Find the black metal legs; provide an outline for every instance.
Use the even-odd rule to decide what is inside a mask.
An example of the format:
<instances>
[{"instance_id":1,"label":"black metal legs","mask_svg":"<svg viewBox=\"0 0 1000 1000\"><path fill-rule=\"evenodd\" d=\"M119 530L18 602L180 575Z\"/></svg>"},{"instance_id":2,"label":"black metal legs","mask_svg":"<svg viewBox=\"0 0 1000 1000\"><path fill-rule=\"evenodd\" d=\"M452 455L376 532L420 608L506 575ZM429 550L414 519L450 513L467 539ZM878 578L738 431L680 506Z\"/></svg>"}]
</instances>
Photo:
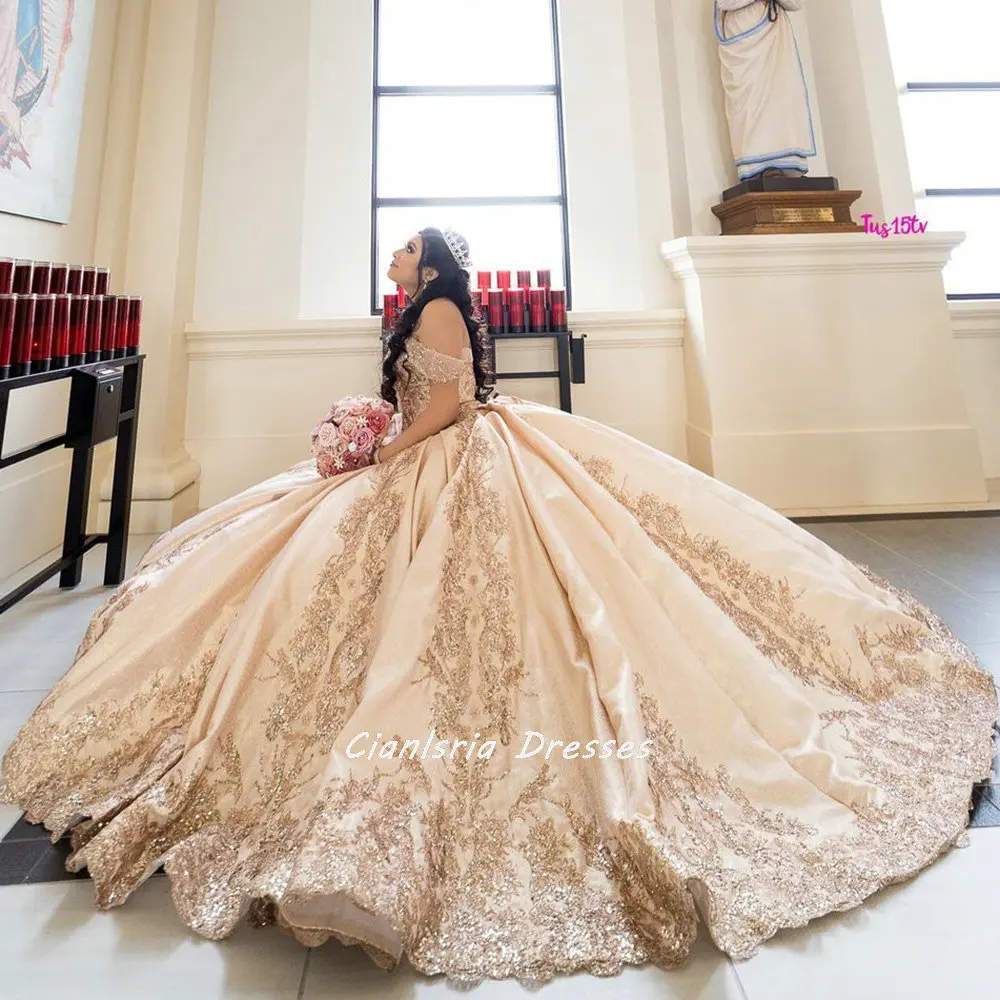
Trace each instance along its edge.
<instances>
[{"instance_id":1,"label":"black metal legs","mask_svg":"<svg viewBox=\"0 0 1000 1000\"><path fill-rule=\"evenodd\" d=\"M126 371L123 398L129 410L121 416L118 429L110 509L104 585L118 585L124 580L132 493L142 372L142 361Z\"/></svg>"}]
</instances>

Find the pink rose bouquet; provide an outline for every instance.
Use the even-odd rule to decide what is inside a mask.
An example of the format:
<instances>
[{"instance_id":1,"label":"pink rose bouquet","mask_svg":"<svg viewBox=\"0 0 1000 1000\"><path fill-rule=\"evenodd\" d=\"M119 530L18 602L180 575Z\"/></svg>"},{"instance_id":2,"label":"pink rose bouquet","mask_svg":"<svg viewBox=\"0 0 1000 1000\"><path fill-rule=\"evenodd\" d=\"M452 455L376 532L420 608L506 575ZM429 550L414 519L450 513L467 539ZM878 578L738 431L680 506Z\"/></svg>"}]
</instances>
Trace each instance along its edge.
<instances>
[{"instance_id":1,"label":"pink rose bouquet","mask_svg":"<svg viewBox=\"0 0 1000 1000\"><path fill-rule=\"evenodd\" d=\"M401 427L400 415L395 413L391 404L379 398L367 397L346 397L333 404L325 418L311 431L311 454L316 458L317 470L322 477L327 478L373 464L375 450L383 445L391 434L398 434Z\"/></svg>"}]
</instances>

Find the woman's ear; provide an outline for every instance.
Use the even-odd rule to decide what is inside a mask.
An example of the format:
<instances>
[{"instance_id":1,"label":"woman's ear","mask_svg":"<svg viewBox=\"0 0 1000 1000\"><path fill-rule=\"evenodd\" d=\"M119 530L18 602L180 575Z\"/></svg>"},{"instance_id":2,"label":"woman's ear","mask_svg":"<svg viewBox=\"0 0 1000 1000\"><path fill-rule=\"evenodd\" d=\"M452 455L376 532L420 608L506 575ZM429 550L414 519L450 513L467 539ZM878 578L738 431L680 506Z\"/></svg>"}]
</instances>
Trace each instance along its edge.
<instances>
[{"instance_id":1,"label":"woman's ear","mask_svg":"<svg viewBox=\"0 0 1000 1000\"><path fill-rule=\"evenodd\" d=\"M423 272L424 284L428 283L434 280L439 276L439 272L435 269L431 267L424 267Z\"/></svg>"}]
</instances>

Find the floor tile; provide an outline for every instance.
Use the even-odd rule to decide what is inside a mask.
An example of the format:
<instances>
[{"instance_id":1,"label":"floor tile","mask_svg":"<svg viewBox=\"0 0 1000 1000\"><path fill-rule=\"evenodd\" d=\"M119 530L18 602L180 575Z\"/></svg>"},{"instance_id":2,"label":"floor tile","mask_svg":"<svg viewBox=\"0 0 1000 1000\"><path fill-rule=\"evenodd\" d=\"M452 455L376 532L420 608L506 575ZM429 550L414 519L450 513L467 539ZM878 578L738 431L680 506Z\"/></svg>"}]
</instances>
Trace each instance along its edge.
<instances>
[{"instance_id":1,"label":"floor tile","mask_svg":"<svg viewBox=\"0 0 1000 1000\"><path fill-rule=\"evenodd\" d=\"M27 822L22 814L2 837L3 842L34 840L50 840L50 834L42 824L32 824Z\"/></svg>"},{"instance_id":2,"label":"floor tile","mask_svg":"<svg viewBox=\"0 0 1000 1000\"><path fill-rule=\"evenodd\" d=\"M2 840L9 830L17 822L21 815L21 811L17 806L0 804L0 840Z\"/></svg>"},{"instance_id":3,"label":"floor tile","mask_svg":"<svg viewBox=\"0 0 1000 1000\"><path fill-rule=\"evenodd\" d=\"M971 643L970 647L979 659L981 667L992 674L996 682L1000 684L1000 642L992 643Z\"/></svg>"},{"instance_id":4,"label":"floor tile","mask_svg":"<svg viewBox=\"0 0 1000 1000\"><path fill-rule=\"evenodd\" d=\"M950 518L894 519L851 522L861 534L882 544L967 592L1000 592L1000 517L955 517Z\"/></svg>"},{"instance_id":5,"label":"floor tile","mask_svg":"<svg viewBox=\"0 0 1000 1000\"><path fill-rule=\"evenodd\" d=\"M103 585L104 547L99 545L85 555L82 581L78 587L65 590L59 589L57 577L52 579L0 616L0 693L40 689L49 690L71 666L81 639L93 615L113 590ZM129 573L154 540L154 536L143 535L131 537L126 565ZM0 592L6 592L55 558L56 553L50 553L0 584Z\"/></svg>"},{"instance_id":6,"label":"floor tile","mask_svg":"<svg viewBox=\"0 0 1000 1000\"><path fill-rule=\"evenodd\" d=\"M72 872L66 870L66 862L71 852L69 840L63 840L55 844L46 841L46 849L29 873L25 881L28 884L50 883L71 880L84 880L89 879L88 871Z\"/></svg>"},{"instance_id":7,"label":"floor tile","mask_svg":"<svg viewBox=\"0 0 1000 1000\"><path fill-rule=\"evenodd\" d=\"M181 923L170 900L167 880L159 879L148 882L121 907L105 913L95 910L92 886L87 882L18 886L0 890L0 967L3 971L0 993L5 1000L51 1000L60 996L77 1000L156 1000L238 998L242 1000L297 1000L307 952L296 940L274 928L259 930L243 927L230 938L220 942L203 940Z\"/></svg>"},{"instance_id":8,"label":"floor tile","mask_svg":"<svg viewBox=\"0 0 1000 1000\"><path fill-rule=\"evenodd\" d=\"M668 972L652 967L626 969L618 976L604 978L586 975L560 976L541 987L528 988L513 980L487 981L467 990L450 987L442 977L424 977L404 963L390 974L381 970L356 947L350 948L331 942L312 952L306 976L303 1000L331 1000L347 996L354 1000L454 1000L458 997L469 997L475 1000L616 1000L742 1000L742 995L732 963L714 947L703 932L690 959L683 968Z\"/></svg>"},{"instance_id":9,"label":"floor tile","mask_svg":"<svg viewBox=\"0 0 1000 1000\"><path fill-rule=\"evenodd\" d=\"M36 707L43 699L47 693L47 689L12 692L0 692L0 760L13 739Z\"/></svg>"},{"instance_id":10,"label":"floor tile","mask_svg":"<svg viewBox=\"0 0 1000 1000\"><path fill-rule=\"evenodd\" d=\"M5 886L16 885L25 881L32 870L45 853L48 846L46 842L33 840L7 843L0 843L0 885Z\"/></svg>"},{"instance_id":11,"label":"floor tile","mask_svg":"<svg viewBox=\"0 0 1000 1000\"><path fill-rule=\"evenodd\" d=\"M939 1000L943 997L977 996L996 989L983 963L995 950L997 938L996 900L1000 894L1000 830L970 830L970 847L950 852L910 882L882 891L861 907L816 921L802 929L783 932L764 945L753 959L735 965L748 1000L902 1000Z\"/></svg>"},{"instance_id":12,"label":"floor tile","mask_svg":"<svg viewBox=\"0 0 1000 1000\"><path fill-rule=\"evenodd\" d=\"M975 828L993 828L1000 827L1000 804L993 789L987 785L980 785L974 789L972 799L972 809L970 815L969 826Z\"/></svg>"},{"instance_id":13,"label":"floor tile","mask_svg":"<svg viewBox=\"0 0 1000 1000\"><path fill-rule=\"evenodd\" d=\"M891 581L904 574L914 572L920 568L917 563L894 552L878 542L864 535L849 522L828 522L806 523L801 526L845 557L856 563L868 566L874 573Z\"/></svg>"}]
</instances>

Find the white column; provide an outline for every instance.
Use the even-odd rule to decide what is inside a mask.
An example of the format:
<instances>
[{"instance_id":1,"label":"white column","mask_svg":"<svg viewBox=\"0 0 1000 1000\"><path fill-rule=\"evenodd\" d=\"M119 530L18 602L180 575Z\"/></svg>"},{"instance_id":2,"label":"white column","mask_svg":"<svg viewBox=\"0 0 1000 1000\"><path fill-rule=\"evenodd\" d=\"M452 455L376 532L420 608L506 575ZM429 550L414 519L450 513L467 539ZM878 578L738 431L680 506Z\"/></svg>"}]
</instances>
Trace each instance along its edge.
<instances>
[{"instance_id":1,"label":"white column","mask_svg":"<svg viewBox=\"0 0 1000 1000\"><path fill-rule=\"evenodd\" d=\"M135 0L135 7L145 7L149 14L129 13L126 27L146 51L143 65L127 243L121 287L144 298L142 351L146 355L142 391L131 529L135 533L163 531L198 510L198 465L184 449L187 368L184 329L192 314L211 47L215 0ZM111 133L128 136L130 110L124 101ZM123 65L134 67L134 52L122 51ZM102 500L110 499L110 478L102 483ZM102 504L102 517L107 517L107 504Z\"/></svg>"},{"instance_id":2,"label":"white column","mask_svg":"<svg viewBox=\"0 0 1000 1000\"><path fill-rule=\"evenodd\" d=\"M216 0L207 123L204 139L204 164L193 320L200 325L237 329L290 321L298 316L302 265L302 235L304 215L313 208L302 199L306 154L307 109L310 95L310 0ZM328 106L338 104L342 96L335 90L324 95ZM351 38L356 47L364 47L365 39ZM330 0L328 6L340 9L344 4Z\"/></svg>"},{"instance_id":3,"label":"white column","mask_svg":"<svg viewBox=\"0 0 1000 1000\"><path fill-rule=\"evenodd\" d=\"M863 196L855 205L856 218L867 211L880 221L914 213L914 202L898 99L881 5L877 0L809 0L806 7L809 30L816 42L813 54L818 100L826 132L831 173L839 177L843 188L862 189Z\"/></svg>"},{"instance_id":4,"label":"white column","mask_svg":"<svg viewBox=\"0 0 1000 1000\"><path fill-rule=\"evenodd\" d=\"M302 200L300 306L293 315L306 319L365 316L370 313L370 276L373 68L373 0L354 0L350 3L309 0L308 31L302 57L308 72L308 88L301 98L305 114L304 181L299 187ZM422 156L420 149L393 151L383 150L382 155ZM476 137L469 149L479 145Z\"/></svg>"},{"instance_id":5,"label":"white column","mask_svg":"<svg viewBox=\"0 0 1000 1000\"><path fill-rule=\"evenodd\" d=\"M962 234L932 234L883 240L859 233L834 235L695 237L665 243L662 255L683 283L688 317L685 345L689 459L695 466L785 513L821 514L961 508L986 502L987 491L976 431L967 415L941 270Z\"/></svg>"}]
</instances>

